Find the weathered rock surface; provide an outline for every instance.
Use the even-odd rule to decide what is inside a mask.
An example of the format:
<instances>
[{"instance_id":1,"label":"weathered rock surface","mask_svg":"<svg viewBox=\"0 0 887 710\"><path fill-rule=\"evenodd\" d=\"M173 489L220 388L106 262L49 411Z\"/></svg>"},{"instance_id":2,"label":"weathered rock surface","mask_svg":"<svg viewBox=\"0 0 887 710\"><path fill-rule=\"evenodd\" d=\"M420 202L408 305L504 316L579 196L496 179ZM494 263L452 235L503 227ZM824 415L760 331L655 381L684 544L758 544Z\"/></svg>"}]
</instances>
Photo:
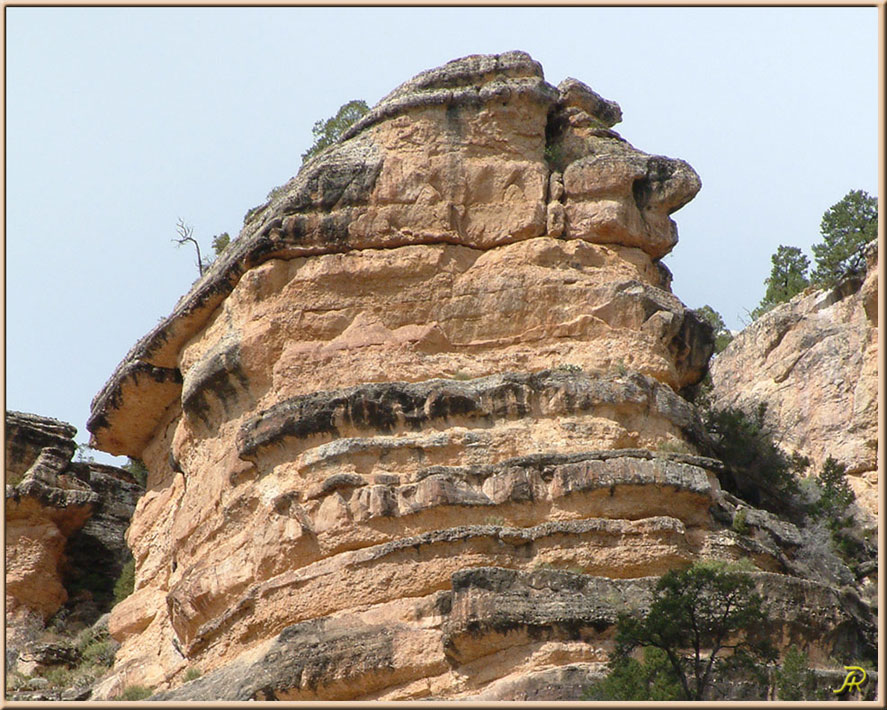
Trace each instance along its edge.
<instances>
[{"instance_id":1,"label":"weathered rock surface","mask_svg":"<svg viewBox=\"0 0 887 710\"><path fill-rule=\"evenodd\" d=\"M540 65L522 52L469 57L422 74L395 90L348 131L347 138L314 158L266 204L252 211L239 237L160 325L136 344L94 402L89 427L100 449L137 456L148 443L168 407L180 399L181 386L198 353L185 351L203 329L231 331L198 338L201 356L211 345L216 361L248 363L258 345L264 362L281 361L250 387L274 387L281 378L310 389L390 378L421 379L463 369L474 376L505 370L504 356L533 370L544 367L533 360L571 357L593 367L608 367L607 349L637 362L624 363L681 387L703 375L708 331L668 293L667 270L657 262L676 242L676 230L668 215L699 191L699 178L686 163L639 152L607 127L620 118L619 108L572 79L557 89L544 81ZM226 310L248 308L250 320L228 325ZM550 221L569 240L566 244L545 239ZM504 252L492 248L528 240L533 242ZM226 335L243 350L221 344ZM327 345L339 353L316 352ZM299 258L327 254L323 260Z\"/></svg>"},{"instance_id":2,"label":"weathered rock surface","mask_svg":"<svg viewBox=\"0 0 887 710\"><path fill-rule=\"evenodd\" d=\"M120 643L113 674L96 689L93 698L116 698L126 681L171 691L196 666L206 675L160 697L175 699L384 699L498 697L562 698L544 684L569 677L574 688L605 661L615 613L630 607L645 578L706 558L750 560L790 586L800 534L794 527L751 509L747 535L730 530L731 503L717 483L721 462L695 455L701 433L698 413L677 392L703 378L713 346L712 332L670 292L670 274L658 261L677 241L671 214L699 191L699 178L685 162L638 152L611 129L622 116L619 107L572 78L553 88L530 56L517 53L468 57L421 74L397 89L246 219L243 231L161 324L135 345L94 401L89 427L98 448L142 458L149 469L147 492L140 500L127 536L136 562L135 592L113 610L108 630ZM864 645L871 632L862 610L849 642ZM579 569L584 574L548 573L546 567ZM829 629L847 621L831 614Z\"/></svg>"},{"instance_id":3,"label":"weathered rock surface","mask_svg":"<svg viewBox=\"0 0 887 710\"><path fill-rule=\"evenodd\" d=\"M829 455L846 465L850 481L861 505L874 515L878 513L878 411L877 249L875 244L868 252L868 271L864 278L847 281L831 290L806 292L765 314L740 333L723 352L714 359L711 368L715 407L733 406L753 411L761 401L767 404L767 419L784 448L810 457L816 473Z\"/></svg>"},{"instance_id":4,"label":"weathered rock surface","mask_svg":"<svg viewBox=\"0 0 887 710\"><path fill-rule=\"evenodd\" d=\"M572 699L580 696L589 683L601 674L607 653L612 649L615 622L620 612L648 609L655 578L613 579L550 569L521 572L497 567L479 567L454 573L448 590L343 615L322 617L287 627L278 636L225 667L173 690L154 695L153 700L314 700L328 698L416 699L441 697L472 700ZM826 660L816 654L870 653L874 635L873 618L853 595L843 594L825 585L776 574L754 574L759 593L766 599L773 625L786 640L812 652L814 661Z\"/></svg>"},{"instance_id":5,"label":"weathered rock surface","mask_svg":"<svg viewBox=\"0 0 887 710\"><path fill-rule=\"evenodd\" d=\"M110 594L115 580L129 555L123 536L142 489L124 470L102 464L73 462L76 428L57 420L16 412L6 412L5 472L6 579L7 644L18 643L16 628L42 624L69 600L69 588L89 589L88 595ZM91 585L84 585L80 578L90 575ZM94 614L96 618L104 611L97 606Z\"/></svg>"}]
</instances>

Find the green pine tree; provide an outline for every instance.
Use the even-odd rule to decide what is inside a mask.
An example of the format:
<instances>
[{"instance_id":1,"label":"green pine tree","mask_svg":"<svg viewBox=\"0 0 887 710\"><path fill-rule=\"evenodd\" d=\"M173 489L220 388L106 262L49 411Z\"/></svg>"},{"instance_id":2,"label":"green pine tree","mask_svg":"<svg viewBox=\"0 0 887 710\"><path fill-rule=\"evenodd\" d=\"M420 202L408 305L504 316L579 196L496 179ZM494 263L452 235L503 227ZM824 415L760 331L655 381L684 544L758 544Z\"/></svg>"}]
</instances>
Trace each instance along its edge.
<instances>
[{"instance_id":1,"label":"green pine tree","mask_svg":"<svg viewBox=\"0 0 887 710\"><path fill-rule=\"evenodd\" d=\"M776 682L778 698L781 701L792 701L807 700L813 691L815 678L809 667L808 655L797 648L797 646L793 645L788 649L784 658L782 667L776 672Z\"/></svg>"},{"instance_id":2,"label":"green pine tree","mask_svg":"<svg viewBox=\"0 0 887 710\"><path fill-rule=\"evenodd\" d=\"M608 675L587 689L581 698L584 700L612 700L657 701L679 700L683 697L680 684L675 677L665 652L659 648L650 647L644 649L643 662L630 657L613 657L608 665Z\"/></svg>"},{"instance_id":3,"label":"green pine tree","mask_svg":"<svg viewBox=\"0 0 887 710\"><path fill-rule=\"evenodd\" d=\"M722 674L734 669L750 669L775 657L775 652L768 639L758 633L766 621L762 598L754 589L754 583L748 574L727 562L697 562L685 571L670 570L658 580L649 611L641 618L622 614L617 622L616 649L611 657L609 676L588 691L598 699L667 699L662 696L687 700L701 700ZM655 650L641 662L630 660L631 652L638 647Z\"/></svg>"},{"instance_id":4,"label":"green pine tree","mask_svg":"<svg viewBox=\"0 0 887 710\"><path fill-rule=\"evenodd\" d=\"M314 138L314 143L302 156L303 164L323 150L338 141L349 127L370 110L368 106L364 100L352 100L340 107L336 115L326 120L320 120L315 123L312 129L312 134Z\"/></svg>"},{"instance_id":5,"label":"green pine tree","mask_svg":"<svg viewBox=\"0 0 887 710\"><path fill-rule=\"evenodd\" d=\"M797 294L804 290L810 283L807 273L810 265L809 260L798 247L780 245L771 258L772 266L770 275L765 281L766 291L761 303L752 311L751 316L755 319L775 306L788 301Z\"/></svg>"},{"instance_id":6,"label":"green pine tree","mask_svg":"<svg viewBox=\"0 0 887 710\"><path fill-rule=\"evenodd\" d=\"M877 237L878 213L877 199L860 190L853 190L838 202L827 210L822 219L821 226L822 242L812 247L816 264L812 276L812 281L822 287L831 287L846 277L862 273L865 268L864 250L866 245Z\"/></svg>"},{"instance_id":7,"label":"green pine tree","mask_svg":"<svg viewBox=\"0 0 887 710\"><path fill-rule=\"evenodd\" d=\"M216 256L219 256L227 247L230 243L230 235L226 232L224 232L214 237L211 244Z\"/></svg>"}]
</instances>

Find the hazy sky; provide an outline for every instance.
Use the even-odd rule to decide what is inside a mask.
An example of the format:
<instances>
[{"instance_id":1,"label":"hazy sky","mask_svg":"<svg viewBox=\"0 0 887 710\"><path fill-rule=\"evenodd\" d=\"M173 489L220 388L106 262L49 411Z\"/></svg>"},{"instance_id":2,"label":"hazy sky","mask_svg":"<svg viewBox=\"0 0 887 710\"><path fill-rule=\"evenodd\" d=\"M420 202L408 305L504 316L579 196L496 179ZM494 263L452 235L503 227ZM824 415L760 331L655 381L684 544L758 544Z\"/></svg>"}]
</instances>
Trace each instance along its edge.
<instances>
[{"instance_id":1,"label":"hazy sky","mask_svg":"<svg viewBox=\"0 0 887 710\"><path fill-rule=\"evenodd\" d=\"M297 172L315 120L331 116L347 100L363 97L370 105L418 72L468 54L524 49L543 65L549 83L573 76L622 106L624 121L615 128L639 150L685 159L699 172L704 186L695 200L675 214L681 241L665 262L674 272L673 292L691 308L711 304L734 329L760 300L772 253L783 243L809 250L818 239L821 214L852 188L877 194L877 10L873 8L6 8L6 407L68 420L84 442L90 402L131 346L172 309L197 275L193 251L172 244L178 217L190 223L207 251L213 234L239 232L244 214Z\"/></svg>"}]
</instances>

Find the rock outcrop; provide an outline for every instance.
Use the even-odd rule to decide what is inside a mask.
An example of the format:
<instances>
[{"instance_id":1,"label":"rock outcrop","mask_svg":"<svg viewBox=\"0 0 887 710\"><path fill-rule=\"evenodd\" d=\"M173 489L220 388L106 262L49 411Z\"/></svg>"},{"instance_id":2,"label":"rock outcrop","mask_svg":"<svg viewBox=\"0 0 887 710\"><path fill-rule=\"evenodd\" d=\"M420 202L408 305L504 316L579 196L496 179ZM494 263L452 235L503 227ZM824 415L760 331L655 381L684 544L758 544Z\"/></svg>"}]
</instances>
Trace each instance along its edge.
<instances>
[{"instance_id":1,"label":"rock outcrop","mask_svg":"<svg viewBox=\"0 0 887 710\"><path fill-rule=\"evenodd\" d=\"M124 470L96 463L74 461L76 428L63 422L30 414L7 412L5 449L6 597L7 647L14 646L19 640L16 628L40 627L67 602L79 601L84 623L91 623L109 608L114 582L130 555L123 536L143 488ZM81 591L82 599L71 599L71 590Z\"/></svg>"},{"instance_id":2,"label":"rock outcrop","mask_svg":"<svg viewBox=\"0 0 887 710\"><path fill-rule=\"evenodd\" d=\"M867 272L863 277L849 279L830 290L809 290L765 314L741 332L712 362L713 400L715 407L736 407L750 411L766 402L768 423L785 449L810 457L813 472L818 472L829 455L847 467L848 478L861 505L875 517L878 513L878 259L876 242L867 250Z\"/></svg>"},{"instance_id":3,"label":"rock outcrop","mask_svg":"<svg viewBox=\"0 0 887 710\"><path fill-rule=\"evenodd\" d=\"M418 599L406 599L394 606L304 622L288 627L276 638L224 668L153 698L170 701L199 700L209 697L236 700L315 700L329 698L506 700L575 699L602 674L602 663L613 646L614 624L620 612L645 610L650 604L655 578L609 579L547 568L524 572L493 567L475 567L452 575L452 588ZM766 573L754 574L759 593L770 601L774 630L787 641L803 640L817 634L836 637L832 650L838 653L872 652L859 646L857 628L872 623L853 595L842 594L825 585Z\"/></svg>"},{"instance_id":4,"label":"rock outcrop","mask_svg":"<svg viewBox=\"0 0 887 710\"><path fill-rule=\"evenodd\" d=\"M703 378L713 346L712 330L670 292L670 273L659 261L678 240L670 215L699 191L700 179L685 162L637 151L611 128L622 117L619 107L572 78L553 88L529 55L471 56L421 74L391 93L264 204L249 213L240 235L159 325L133 347L94 401L89 426L96 447L144 459L150 475L127 536L136 561L136 591L114 609L108 627L120 646L114 672L92 697L114 698L127 682L151 686L170 699L373 699L562 697L553 681L576 688L607 659L616 612L644 604L651 577L702 558L751 559L779 595L795 594L793 550L801 543L797 529L761 514L748 516L750 533L740 535L721 521L733 506L718 484L719 461L695 455L701 432L697 411L677 393ZM834 610L814 623L815 606L835 592L813 585L810 610L780 611L777 622L818 654L869 647L870 613ZM177 690L193 667L206 674Z\"/></svg>"},{"instance_id":5,"label":"rock outcrop","mask_svg":"<svg viewBox=\"0 0 887 710\"><path fill-rule=\"evenodd\" d=\"M657 260L676 243L676 228L668 216L701 188L698 176L685 162L639 152L608 127L620 118L619 108L572 79L559 90L545 82L540 65L524 53L511 54L469 57L420 75L392 92L346 133L346 139L315 157L267 203L251 212L240 234L167 318L135 345L96 400L88 426L99 449L137 457L151 440L171 404L187 402L208 386L225 397L248 393L258 401L227 406L260 406L297 394L372 381L404 379L413 381L451 373L479 376L509 369L539 369L563 359L593 370L605 370L621 357L624 365L680 387L701 377L710 351L708 330L668 292L669 273Z\"/></svg>"}]
</instances>

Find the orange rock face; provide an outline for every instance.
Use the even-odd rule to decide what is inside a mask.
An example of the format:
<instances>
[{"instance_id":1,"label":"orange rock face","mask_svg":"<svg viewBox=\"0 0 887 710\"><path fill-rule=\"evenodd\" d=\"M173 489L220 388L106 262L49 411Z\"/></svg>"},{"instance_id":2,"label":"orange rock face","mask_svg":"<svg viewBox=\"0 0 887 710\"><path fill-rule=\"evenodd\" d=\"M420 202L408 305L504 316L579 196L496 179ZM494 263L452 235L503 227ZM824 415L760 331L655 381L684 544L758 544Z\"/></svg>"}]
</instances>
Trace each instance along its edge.
<instances>
[{"instance_id":1,"label":"orange rock face","mask_svg":"<svg viewBox=\"0 0 887 710\"><path fill-rule=\"evenodd\" d=\"M723 503L714 460L695 455L701 427L695 409L675 392L703 377L712 348L712 332L670 292L670 275L658 261L677 241L670 215L699 191L699 178L685 162L637 152L610 128L622 117L618 107L573 79L553 88L527 54L467 57L420 75L393 92L247 219L244 230L163 324L138 342L93 404L90 429L99 448L143 458L151 473L128 535L136 562L136 592L113 611L109 630L122 644L112 677L93 697L112 697L126 681L174 689L192 665L207 673L204 699L400 699L446 697L515 697L527 680L573 664L584 674L600 667L610 646L616 607L644 595L634 580L703 558L752 558L761 570L784 571L788 562L768 532L755 542L724 528L709 511ZM499 589L569 584L569 567L608 580L604 608L589 602L560 617L550 609L472 632L474 584ZM463 573L471 578L462 597L454 585ZM800 543L790 524L780 537ZM472 577L475 568L500 571ZM476 621L486 625L492 605Z\"/></svg>"},{"instance_id":2,"label":"orange rock face","mask_svg":"<svg viewBox=\"0 0 887 710\"><path fill-rule=\"evenodd\" d=\"M88 574L89 586L81 584L80 589L87 589L87 608L79 607L76 599L67 607L67 612L90 623L103 612L99 607L112 597L113 585L128 555L123 540L123 533L142 488L125 472L114 467L90 462L73 462L76 429L69 424L45 417L11 411L6 413L5 470L5 557L6 647L8 653L22 652L49 619L68 602L72 581Z\"/></svg>"},{"instance_id":3,"label":"orange rock face","mask_svg":"<svg viewBox=\"0 0 887 710\"><path fill-rule=\"evenodd\" d=\"M70 535L81 528L91 514L98 497L88 486L66 470L74 449L75 428L58 421L10 411L7 415L5 451L6 522L6 574L5 583L7 622L15 624L17 619L32 616L44 621L57 611L68 598L61 578L65 546Z\"/></svg>"}]
</instances>

